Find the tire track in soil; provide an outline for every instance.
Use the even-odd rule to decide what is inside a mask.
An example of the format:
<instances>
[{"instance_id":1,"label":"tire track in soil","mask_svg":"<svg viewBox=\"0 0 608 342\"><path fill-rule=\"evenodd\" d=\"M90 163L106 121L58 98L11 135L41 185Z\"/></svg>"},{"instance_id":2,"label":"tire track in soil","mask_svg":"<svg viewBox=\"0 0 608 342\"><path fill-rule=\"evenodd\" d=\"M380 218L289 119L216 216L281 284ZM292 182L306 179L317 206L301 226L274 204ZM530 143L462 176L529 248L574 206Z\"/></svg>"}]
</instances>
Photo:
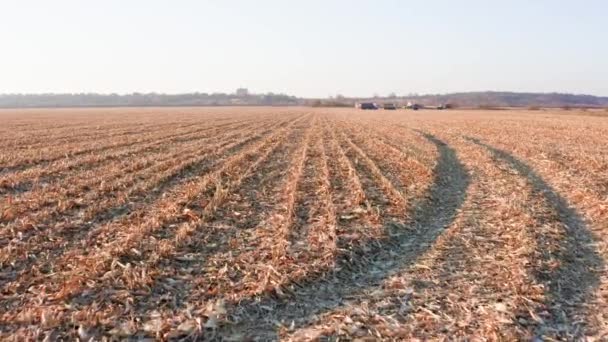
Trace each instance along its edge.
<instances>
[{"instance_id":1,"label":"tire track in soil","mask_svg":"<svg viewBox=\"0 0 608 342\"><path fill-rule=\"evenodd\" d=\"M515 315L519 319L513 323L517 325L526 322L524 328L533 330L538 337L576 339L586 337L586 319L585 306L593 296L593 292L599 285L599 277L604 267L603 261L594 244L596 240L582 217L568 202L564 197L527 164L506 151L491 146L476 138L463 137L470 142L485 149L495 158L497 163L502 163L516 172L518 177L524 178L531 190L532 194L539 204L548 209L548 213L530 211L530 215L539 223L556 222L562 230L559 235L549 232L536 231L532 232L537 245L536 252L540 265L532 265L531 273L538 284L543 284L546 290L544 302L537 306L534 313L524 310Z\"/></svg>"},{"instance_id":2,"label":"tire track in soil","mask_svg":"<svg viewBox=\"0 0 608 342\"><path fill-rule=\"evenodd\" d=\"M525 251L528 241L505 213L509 212L501 199L507 199L516 189L504 188L496 172L488 172L489 157L484 157L484 152L460 139L449 137L470 172L472 178L463 204L456 219L436 240L432 248L418 259L415 267L394 275L387 280L379 292L366 293L369 303L342 309L328 315L333 322L330 330L341 335L350 329L357 329L357 324L369 322L366 333L361 329L357 333L374 336L378 334L395 339L428 339L448 337L457 340L479 336L491 340L522 340L523 336L515 334L508 318L509 308L518 307L526 276L524 270L526 259ZM343 327L337 319L341 315L352 314L362 309L367 312L353 323ZM315 326L307 330L312 333L320 326Z\"/></svg>"},{"instance_id":3,"label":"tire track in soil","mask_svg":"<svg viewBox=\"0 0 608 342\"><path fill-rule=\"evenodd\" d=\"M164 177L154 184L150 184L147 188L153 189L136 199L131 197L128 203L115 207L108 208L97 216L95 220L90 222L62 226L59 231L52 231L54 238L48 240L48 244L38 244L35 249L42 251L49 251L51 255L43 259L43 264L38 267L31 267L41 261L28 258L26 263L19 266L2 267L2 283L4 287L3 293L7 291L6 285L11 286L11 282L19 284L18 278L31 278L34 282L38 273L43 277L48 272L52 272L51 268L47 269L45 265L49 265L68 250L72 250L87 240L94 239L98 233L95 229L91 232L91 228L100 227L112 221L117 221L131 216L131 214L161 198L165 192L184 183L189 179L206 170L210 170L214 165L218 165L222 160L218 159L210 161L207 155L203 155L193 163L184 165L178 169L172 171L168 178ZM254 143L261 140L265 135L270 134L272 130L268 130L259 135L254 135L245 139L223 147L220 150L223 155L229 156ZM20 284L18 288L9 291L13 293L19 292L19 288L27 288L29 283ZM60 247L54 246L59 242L63 241ZM70 240L66 240L69 236Z\"/></svg>"},{"instance_id":4,"label":"tire track in soil","mask_svg":"<svg viewBox=\"0 0 608 342\"><path fill-rule=\"evenodd\" d=\"M316 316L347 304L345 299L355 297L358 292L380 286L385 279L392 274L409 267L431 246L433 242L454 219L465 198L469 182L469 175L452 148L430 134L420 133L438 148L439 158L433 172L434 178L426 196L419 198L409 209L409 219L405 226L410 228L405 233L403 227L396 229L391 225L383 225L383 238L371 239L352 249L349 261L345 260L345 253L340 253L337 267L334 272L322 277L308 279L297 284L286 284L294 289L284 299L269 295L227 303L228 313L231 323L221 326L219 332L224 336L231 336L243 338L255 336L262 339L273 340L278 339L277 331L277 322L297 328L305 327L313 322ZM372 200L383 202L377 191L370 191L373 186L367 171L358 167L364 187ZM349 159L356 165L351 151Z\"/></svg>"},{"instance_id":5,"label":"tire track in soil","mask_svg":"<svg viewBox=\"0 0 608 342\"><path fill-rule=\"evenodd\" d=\"M69 290L69 293L63 294L59 294L55 292L57 291L47 289L47 292L50 291L49 293L56 293L57 295L53 297L55 297L59 300L64 300L60 298L68 297L65 300L69 301L84 290L80 285L77 292L76 289L71 287L73 285L66 284L64 285L69 287L64 287L65 290ZM124 248L122 247L126 244L119 244L117 240L112 242L108 241L108 243L104 245L104 251L108 251L109 245L113 243L117 247ZM174 221L173 217L171 222L166 222L162 220L159 224L163 225L164 226L169 225L169 228L170 227L174 226L170 223ZM236 161L242 159L241 157L247 156L245 155L238 155L228 154L234 157L234 161ZM291 119L292 123L302 120L306 116L299 116L298 118L294 120L291 118L287 118L287 121ZM264 145L268 145L272 140L270 136L265 139L265 143L261 144L258 148ZM188 216L187 215L185 216L181 216L177 217L178 222L181 220L188 220ZM159 229L164 229L163 227L159 227L158 229L152 228L150 228L146 229L151 231L148 233L153 233L153 232L158 230ZM130 238L131 242L126 245L130 246L134 244L132 243L138 243L136 242L142 240L138 238L138 240L136 241ZM101 256L105 256L103 254L113 255L117 253L111 252L103 252ZM13 326L14 329L14 325L7 325L6 320L6 318L2 319L5 321L3 325L8 328L8 327ZM281 135L279 133L275 133L271 136L278 137ZM124 267L124 266L119 260L117 264L118 266L123 265L120 267ZM184 202L179 202L179 207L187 203ZM203 180L212 180L214 179L208 177ZM138 235L143 235L140 237L144 237L144 232L142 232ZM222 170L224 168L219 168L221 169L216 170L216 173ZM111 268L114 269L114 263L113 261ZM131 255L128 256L131 257L132 252L127 252ZM93 259L89 257L90 261L94 261ZM247 153L253 153L253 150L251 150L251 151ZM23 314L18 314L20 315L27 314L25 313L21 313ZM142 277L146 278L146 276L142 275ZM78 281L78 279L74 279L72 280ZM126 249L124 253L127 253ZM71 271L67 273L73 273ZM94 272L98 272L100 271L96 271ZM95 309L92 311L96 311ZM85 312L85 316L87 315ZM17 323L15 324L19 324L21 323ZM71 280L67 281L70 282ZM242 160L245 161L245 159ZM284 128L287 129L289 128ZM192 194L195 195L197 194ZM127 269L128 271L128 266ZM28 310L30 309L25 309Z\"/></svg>"},{"instance_id":6,"label":"tire track in soil","mask_svg":"<svg viewBox=\"0 0 608 342\"><path fill-rule=\"evenodd\" d=\"M205 309L191 303L200 303L222 291L223 287L230 286L230 278L237 278L239 274L232 274L224 278L215 278L217 271L239 256L239 252L248 249L243 244L250 240L253 233L277 204L278 199L275 195L286 177L290 159L285 157L292 155L299 144L293 142L302 141L306 125L297 125L281 143L255 170L244 179L241 186L230 193L223 206L219 207L211 218L198 224L193 233L180 243L171 255L160 260L154 269L159 271L154 283L146 293L136 293L131 314L141 322L137 329L141 335L148 336L154 335L142 328L159 317L176 317L184 311L193 312ZM106 326L100 327L97 332L102 335L107 335L108 331L128 322L119 322L112 327ZM174 330L166 333L174 338L185 336ZM167 232L159 232L158 238L168 240ZM191 208L200 212L202 208ZM145 303L159 303L152 306Z\"/></svg>"}]
</instances>

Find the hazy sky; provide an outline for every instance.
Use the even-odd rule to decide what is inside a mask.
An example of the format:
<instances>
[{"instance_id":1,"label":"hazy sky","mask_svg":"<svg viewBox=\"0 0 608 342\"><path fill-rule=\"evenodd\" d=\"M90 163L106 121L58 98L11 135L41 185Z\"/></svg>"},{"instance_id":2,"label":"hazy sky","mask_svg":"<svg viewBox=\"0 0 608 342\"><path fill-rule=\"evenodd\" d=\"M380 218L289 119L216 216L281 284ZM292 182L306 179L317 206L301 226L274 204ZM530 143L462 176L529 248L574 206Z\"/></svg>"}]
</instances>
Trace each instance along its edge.
<instances>
[{"instance_id":1,"label":"hazy sky","mask_svg":"<svg viewBox=\"0 0 608 342\"><path fill-rule=\"evenodd\" d=\"M424 1L312 1L243 1L130 0L78 1L56 0L52 1L0 0L0 93L31 92L193 92L232 91L241 85L255 92L282 92L302 96L352 95L430 93L481 90L552 91L608 95L608 1L598 0Z\"/></svg>"}]
</instances>

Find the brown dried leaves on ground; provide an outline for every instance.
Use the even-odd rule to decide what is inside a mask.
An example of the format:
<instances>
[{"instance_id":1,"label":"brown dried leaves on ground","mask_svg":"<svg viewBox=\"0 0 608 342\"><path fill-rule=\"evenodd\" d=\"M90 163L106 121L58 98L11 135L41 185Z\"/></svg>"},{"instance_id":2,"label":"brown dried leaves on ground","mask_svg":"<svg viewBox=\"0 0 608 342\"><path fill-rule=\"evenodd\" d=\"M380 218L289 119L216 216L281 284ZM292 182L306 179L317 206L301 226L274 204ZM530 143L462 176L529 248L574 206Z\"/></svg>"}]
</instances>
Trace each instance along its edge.
<instances>
[{"instance_id":1,"label":"brown dried leaves on ground","mask_svg":"<svg viewBox=\"0 0 608 342\"><path fill-rule=\"evenodd\" d=\"M555 340L608 339L608 274L604 266L608 255L608 123L605 117L510 110L498 112L469 111L365 112L348 109L268 108L161 109L102 109L1 111L0 160L0 335L3 340L105 340L135 339L180 340L310 340L339 339L500 340L529 339Z\"/></svg>"}]
</instances>

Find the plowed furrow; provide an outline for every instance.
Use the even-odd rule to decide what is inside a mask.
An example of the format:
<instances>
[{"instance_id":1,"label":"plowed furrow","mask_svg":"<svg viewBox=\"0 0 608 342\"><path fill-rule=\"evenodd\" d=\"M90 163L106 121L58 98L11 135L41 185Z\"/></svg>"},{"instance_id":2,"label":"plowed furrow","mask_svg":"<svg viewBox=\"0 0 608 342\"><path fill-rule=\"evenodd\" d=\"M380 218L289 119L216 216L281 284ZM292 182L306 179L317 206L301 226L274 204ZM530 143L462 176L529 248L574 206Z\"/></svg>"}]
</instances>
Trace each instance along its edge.
<instances>
[{"instance_id":1,"label":"plowed furrow","mask_svg":"<svg viewBox=\"0 0 608 342\"><path fill-rule=\"evenodd\" d=\"M229 127L224 126L220 127L205 125L202 128L198 127L194 129L190 128L184 132L173 133L166 135L161 134L159 137L153 137L122 145L114 146L118 148L117 152L113 147L97 150L93 149L84 153L71 154L50 160L44 160L42 161L6 169L0 173L0 195L3 188L8 190L15 189L18 191L24 188L27 190L28 186L33 181L24 182L23 178L30 179L35 179L40 182L42 177L49 176L66 171L77 170L94 166L107 161L110 162L128 156L133 153L141 153L161 147L166 144L183 142L201 133L212 135ZM236 127L243 126L243 122L237 122L230 124ZM82 158L77 156L83 154ZM67 161L62 158L69 158Z\"/></svg>"},{"instance_id":2,"label":"plowed furrow","mask_svg":"<svg viewBox=\"0 0 608 342\"><path fill-rule=\"evenodd\" d=\"M48 143L54 146L67 145L66 143L80 141L86 142L89 137L103 138L142 134L148 132L178 130L202 123L195 118L187 117L180 117L180 120L173 120L177 116L157 117L156 119L148 118L144 121L142 117L135 116L126 118L113 115L108 115L107 122L115 122L111 124L104 122L100 123L90 122L83 124L71 125L66 122L60 123L55 127L47 123L41 123L37 126L42 126L42 128L35 130L16 129L16 136L5 140L7 144L6 147L15 147L32 148L40 146L49 146ZM223 125L225 121L230 121L236 119L233 117L221 119L214 118L207 121L215 125Z\"/></svg>"},{"instance_id":3,"label":"plowed furrow","mask_svg":"<svg viewBox=\"0 0 608 342\"><path fill-rule=\"evenodd\" d=\"M25 271L36 274L44 274L50 271L50 267L55 260L56 255L61 255L66 250L74 249L77 244L87 244L84 240L87 236L90 238L100 233L95 227L104 226L107 222L132 215L135 210L143 208L149 203L163 195L163 190L166 190L180 182L182 177L198 168L206 170L213 166L206 159L201 163L186 163L175 166L165 172L159 174L152 178L140 183L139 187L132 188L123 196L100 201L97 206L91 208L96 212L93 221L85 221L81 218L58 222L40 231L32 231L26 240L21 240L19 233L2 251L1 257L4 265L3 270L11 275L4 278L12 279L21 276L21 272ZM247 140L232 145L237 148L251 140Z\"/></svg>"},{"instance_id":4,"label":"plowed furrow","mask_svg":"<svg viewBox=\"0 0 608 342\"><path fill-rule=\"evenodd\" d=\"M218 208L217 213L208 226L204 226L200 229L195 231L195 235L189 238L183 248L176 251L176 256L191 261L181 261L191 265L203 264L192 274L198 276L192 286L193 295L199 298L208 298L210 293L222 292L235 287L234 280L244 277L239 266L247 263L247 252L257 248L256 231L262 228L265 220L278 207L282 204L280 194L289 174L290 158L296 151L303 140L310 122L303 122L302 125L296 125L286 139L289 143L282 144L262 163L258 167L257 172L253 173L244 181L242 186L228 197L224 206ZM218 274L217 270L226 267L226 274Z\"/></svg>"},{"instance_id":5,"label":"plowed furrow","mask_svg":"<svg viewBox=\"0 0 608 342\"><path fill-rule=\"evenodd\" d=\"M92 255L84 257L80 256L78 262L74 264L72 258L78 256L70 252L59 260L58 265L65 265L57 270L64 268L59 275L49 278L43 286L48 290L59 286L61 287L51 291L57 293L56 299L66 298L82 291L85 284L84 279L92 279L104 269L115 269L120 265L124 265L118 257L132 253L134 248L141 243L143 237L152 232L156 231L166 225L174 224L176 219L183 218L183 207L200 192L204 190L217 175L236 165L247 162L254 154L259 153L259 148L268 148L285 130L283 129L266 138L243 153L228 158L219 169L193 182L186 184L167 194L158 203L150 204L157 214L147 217L141 216L137 212L121 221L116 221L105 227L101 227L95 236L95 243L88 243L93 251ZM118 229L118 224L128 229ZM147 212L151 209L147 206ZM109 235L102 232L106 231Z\"/></svg>"},{"instance_id":6,"label":"plowed furrow","mask_svg":"<svg viewBox=\"0 0 608 342\"><path fill-rule=\"evenodd\" d=\"M264 222L256 231L253 244L255 248L241 255L241 259L234 262L241 267L253 268L253 272L244 274L244 278L240 281L243 285L236 286L242 286L248 291L259 292L276 290L280 291L280 287L288 275L287 269L292 267L293 263L288 253L290 231L295 218L295 212L296 194L299 181L303 174L304 166L313 129L316 124L316 117L307 129L302 142L293 155L287 173L287 177L279 195L279 206L266 218Z\"/></svg>"},{"instance_id":7,"label":"plowed furrow","mask_svg":"<svg viewBox=\"0 0 608 342\"><path fill-rule=\"evenodd\" d=\"M352 247L365 242L371 232L366 227L372 225L372 220L376 219L370 203L367 199L359 174L339 143L335 134L335 128L328 120L324 136L324 152L326 156L326 166L329 179L330 194L334 203L335 215L337 219L336 224L336 243L341 254L349 254Z\"/></svg>"},{"instance_id":8,"label":"plowed furrow","mask_svg":"<svg viewBox=\"0 0 608 342\"><path fill-rule=\"evenodd\" d=\"M364 126L360 128L375 136L375 141L384 145L388 148L393 150L404 158L408 159L412 165L410 167L415 169L416 172L424 172L432 168L436 160L437 154L436 149L418 134L414 134L415 131L398 125L371 127Z\"/></svg>"},{"instance_id":9,"label":"plowed furrow","mask_svg":"<svg viewBox=\"0 0 608 342\"><path fill-rule=\"evenodd\" d=\"M287 271L289 279L298 279L312 274L326 271L332 267L336 250L336 212L331 193L330 177L327 162L327 158L323 142L322 127L316 127L312 134L311 141L307 153L302 176L297 187L294 211L294 221L289 233L289 246L288 253L293 262L292 270Z\"/></svg>"},{"instance_id":10,"label":"plowed furrow","mask_svg":"<svg viewBox=\"0 0 608 342\"><path fill-rule=\"evenodd\" d=\"M26 149L47 146L49 143L57 145L80 139L94 136L101 137L105 135L120 135L126 133L133 133L142 132L141 129L166 126L167 123L157 124L138 125L134 123L132 124L118 124L106 126L92 126L89 124L77 126L61 125L55 131L52 127L35 130L24 130L15 126L13 131L7 131L0 141L5 148Z\"/></svg>"},{"instance_id":11,"label":"plowed furrow","mask_svg":"<svg viewBox=\"0 0 608 342\"><path fill-rule=\"evenodd\" d=\"M24 226L21 220L15 224L7 226L2 232L8 235L4 240L11 239L10 243L0 251L0 255L3 262L9 261L14 264L15 258L22 250L30 250L30 259L40 247L43 252L47 247L44 242L50 241L57 243L57 239L67 234L73 234L72 230L78 226L95 224L129 212L138 203L137 196L142 200L150 200L152 196L146 195L147 192L158 187L163 188L163 182L170 178L172 173L176 172L175 162L171 160L149 171L150 176L144 175L139 177L131 175L119 185L125 190L114 189L112 194L109 198L107 192L99 192L82 198L82 202L77 207L44 212L37 216L28 218ZM218 144L218 148L228 147L232 144L230 139L240 139L236 136ZM187 158L183 164L192 163ZM249 141L245 140L240 145Z\"/></svg>"},{"instance_id":12,"label":"plowed furrow","mask_svg":"<svg viewBox=\"0 0 608 342\"><path fill-rule=\"evenodd\" d=\"M120 217L124 221L138 215L137 211L145 210L147 205L156 201L166 191L179 184L184 183L198 172L203 172L222 162L222 158L212 159L213 156L229 155L238 151L244 147L261 139L261 135L257 134L229 144L221 143L215 147L208 148L209 153L203 154L195 159L183 162L147 180L140 182L140 186L129 190L130 194L119 198L120 202L117 204L106 206L104 211L97 213L94 221L85 222L71 221L59 224L45 231L48 234L41 234L33 235L25 244L21 243L5 249L5 260L10 261L23 250L40 251L50 251L61 254L63 250L72 249L68 246L78 243L87 243L86 240L80 241L86 236L88 241L103 232L107 226L112 226L112 219L117 224L121 222ZM44 273L48 271L41 265L39 270L38 268L29 271L36 273ZM43 258L42 256L38 259L56 261L53 257ZM98 227L92 231L88 231L93 227ZM102 201L99 207L104 208ZM71 237L69 241L64 240Z\"/></svg>"},{"instance_id":13,"label":"plowed furrow","mask_svg":"<svg viewBox=\"0 0 608 342\"><path fill-rule=\"evenodd\" d=\"M268 165L277 166L272 161L280 158L301 129L295 128L290 131L284 131L277 135L273 143L263 148L254 159L248 159L244 164L234 164L231 168L233 172L219 172L213 177L220 177L225 186L221 188L216 187L214 192L201 191L190 202L184 220L151 232L153 237L142 241L137 249L141 252L139 257L132 256L130 262L138 266L129 272L117 272L118 275L100 283L94 288L89 287L88 298L101 306L126 299L121 297L127 293L104 297L102 289L109 287L128 287L140 300L134 307L143 324L150 318L144 315L152 308L145 304L167 295L176 296L176 301L163 303L161 307L155 305L154 310L167 309L175 310L187 308L182 307L182 299L194 300L194 296L201 295L192 289L202 286L205 290L210 288L212 280L206 277L205 264L219 252L218 248L223 248L231 234L239 234L233 227L222 225L225 220L223 213L234 208L229 196L218 202L217 194L226 191L229 195L245 191L252 178L258 176ZM84 314L88 308L84 305L81 312L74 315ZM141 274L147 277L133 281ZM143 258L142 262L138 263L139 258ZM148 287L150 292L143 292ZM216 199L215 205L211 204Z\"/></svg>"},{"instance_id":14,"label":"plowed furrow","mask_svg":"<svg viewBox=\"0 0 608 342\"><path fill-rule=\"evenodd\" d=\"M387 144L378 137L383 133L370 132L372 133L363 133L359 130L355 128L349 128L348 133L350 138L367 156L377 167L380 172L404 198L407 204L427 190L419 185L424 184L428 184L432 177L429 167L424 166L416 159L406 155L401 149Z\"/></svg>"},{"instance_id":15,"label":"plowed furrow","mask_svg":"<svg viewBox=\"0 0 608 342\"><path fill-rule=\"evenodd\" d=\"M405 212L407 201L404 196L384 174L378 166L360 147L351 140L345 132L340 132L340 139L343 143L348 157L355 166L358 172L365 172L379 185L379 189L371 185L371 181L363 185L366 190L366 197L374 201L373 208L380 210L379 214L384 220L390 217L401 222L406 219ZM367 189L368 185L371 188Z\"/></svg>"},{"instance_id":16,"label":"plowed furrow","mask_svg":"<svg viewBox=\"0 0 608 342\"><path fill-rule=\"evenodd\" d=\"M275 329L265 323L281 317L294 326L306 326L311 320L323 313L329 313L319 319L328 321L332 308L349 307L358 302L368 302L369 294L374 292L389 275L415 264L417 258L430 248L442 231L453 222L465 196L468 180L467 174L456 158L454 151L435 138L429 138L441 153L433 173L434 177L432 186L427 186L428 193L408 208L410 220L404 224L394 225L389 221L382 227L377 227L377 233L356 246L350 253L339 247L338 266L334 272L319 278L313 277L292 285L293 291L290 296L282 297L265 296L261 299L242 300L230 302L232 311L228 314L238 319L235 329L227 328L226 332L244 333L252 329L259 336L271 337L277 335L265 334ZM369 201L373 204L387 205L379 201L386 195L382 196L381 181L375 178L369 166L354 161L359 154L351 149L346 151L346 155L357 171ZM347 141L341 141L342 145L347 146ZM265 321L264 316L270 319Z\"/></svg>"},{"instance_id":17,"label":"plowed furrow","mask_svg":"<svg viewBox=\"0 0 608 342\"><path fill-rule=\"evenodd\" d=\"M112 167L117 162L119 162L127 158L131 159L137 155L166 151L168 148L173 147L177 144L187 143L203 139L213 139L213 137L223 131L222 129L211 129L203 128L180 136L163 139L159 139L136 148L130 147L116 151L109 151L108 153L96 154L81 158L74 158L67 161L58 161L46 166L42 165L37 167L28 169L22 172L13 173L0 178L0 194L6 199L20 194L26 192L34 190L38 187L47 187L50 183L63 180L70 175L78 175L84 172L97 170L97 168L108 166ZM230 128L232 129L239 129L249 125L240 123Z\"/></svg>"},{"instance_id":18,"label":"plowed furrow","mask_svg":"<svg viewBox=\"0 0 608 342\"><path fill-rule=\"evenodd\" d=\"M113 139L132 135L143 134L156 131L162 131L177 130L191 126L191 124L171 124L163 123L161 124L148 124L126 128L122 125L112 128L106 129L102 129L94 127L72 128L66 131L62 131L55 135L48 135L36 136L36 139L30 139L24 142L14 141L7 143L4 147L14 150L29 150L44 147L51 147L49 146L59 147L67 145L71 143L84 143L111 138Z\"/></svg>"},{"instance_id":19,"label":"plowed furrow","mask_svg":"<svg viewBox=\"0 0 608 342\"><path fill-rule=\"evenodd\" d=\"M209 148L211 139L228 144L231 139L247 136L254 131L250 129L248 130L238 131L222 136L205 137L194 140L188 144L171 146L171 149L139 159L130 159L121 164L111 164L106 168L76 173L75 177L70 177L55 185L51 184L37 191L30 192L22 196L10 199L10 215L14 218L3 217L0 221L9 222L19 220L22 228L16 227L14 231L23 231L37 226L41 223L50 224L49 219L63 215L68 211L75 211L84 212L84 219L88 220L96 214L87 209L90 204L102 200L110 191L114 197L121 197L119 191L130 188L133 184L145 180L148 174L153 175L164 171L173 165L176 158L185 161L200 157L202 152ZM48 209L41 215L36 215L40 209ZM25 220L20 216L26 212L28 216ZM1 232L7 230L3 228L0 232L0 241L3 241ZM94 177L100 174L104 177ZM50 208L55 209L49 213Z\"/></svg>"},{"instance_id":20,"label":"plowed furrow","mask_svg":"<svg viewBox=\"0 0 608 342\"><path fill-rule=\"evenodd\" d=\"M0 174L6 174L12 172L25 170L37 166L47 166L51 163L65 159L96 154L121 148L129 148L148 143L158 143L158 140L164 139L179 138L185 133L192 133L192 128L184 132L175 132L171 130L169 134L163 134L159 137L157 132L147 132L135 137L118 139L110 139L104 142L95 142L88 145L83 145L78 143L74 144L73 148L69 145L58 147L54 147L51 152L44 149L37 149L32 153L35 155L30 156L22 154L17 155L13 154L19 160L11 161L2 161ZM216 129L216 127L205 126L202 130L209 130Z\"/></svg>"},{"instance_id":21,"label":"plowed furrow","mask_svg":"<svg viewBox=\"0 0 608 342\"><path fill-rule=\"evenodd\" d=\"M346 108L182 107L178 108L133 108L0 110L0 340L162 340L260 340L510 340L602 340L608 319L608 196L608 155L604 146L608 122L593 109L581 117L579 111L523 110L363 111Z\"/></svg>"}]
</instances>

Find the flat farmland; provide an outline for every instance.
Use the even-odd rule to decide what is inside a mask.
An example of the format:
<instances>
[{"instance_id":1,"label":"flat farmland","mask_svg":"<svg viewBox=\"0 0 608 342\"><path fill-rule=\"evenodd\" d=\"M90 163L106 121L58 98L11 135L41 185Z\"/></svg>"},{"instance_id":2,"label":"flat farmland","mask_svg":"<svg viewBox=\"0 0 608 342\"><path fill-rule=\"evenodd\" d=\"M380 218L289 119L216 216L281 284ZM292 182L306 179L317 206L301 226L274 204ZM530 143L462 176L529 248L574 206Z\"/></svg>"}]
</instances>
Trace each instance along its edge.
<instances>
[{"instance_id":1,"label":"flat farmland","mask_svg":"<svg viewBox=\"0 0 608 342\"><path fill-rule=\"evenodd\" d=\"M432 339L543 340L608 339L608 131L608 116L602 113L554 110L430 111L375 111L289 107L225 108L147 108L0 110L0 339L5 340L116 340L149 338L159 340L382 340Z\"/></svg>"}]
</instances>

